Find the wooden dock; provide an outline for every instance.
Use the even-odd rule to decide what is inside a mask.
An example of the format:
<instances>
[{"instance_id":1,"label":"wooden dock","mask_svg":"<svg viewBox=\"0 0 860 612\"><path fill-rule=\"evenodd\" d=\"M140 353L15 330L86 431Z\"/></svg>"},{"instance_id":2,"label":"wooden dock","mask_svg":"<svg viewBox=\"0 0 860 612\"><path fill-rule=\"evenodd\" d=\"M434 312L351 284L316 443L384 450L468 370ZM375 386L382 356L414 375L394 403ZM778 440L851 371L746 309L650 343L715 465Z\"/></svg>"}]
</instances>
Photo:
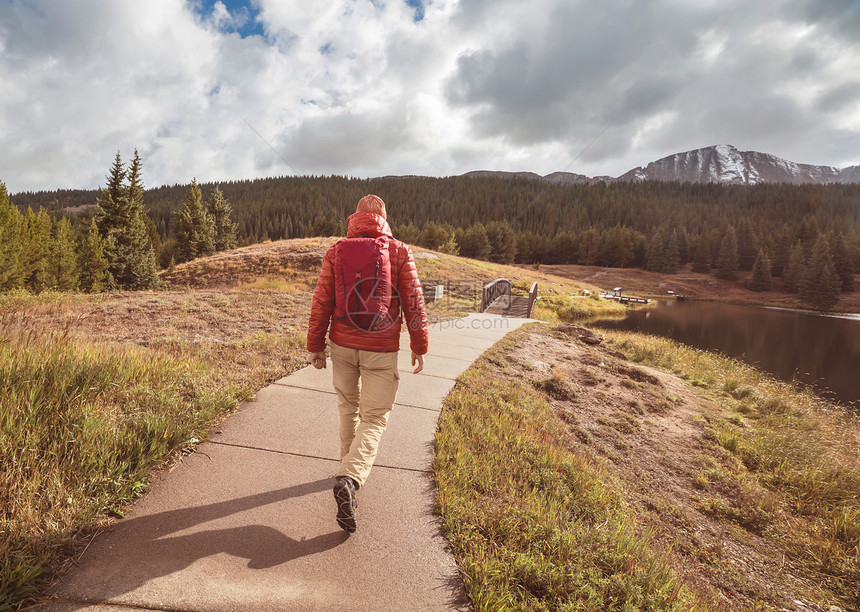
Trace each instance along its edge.
<instances>
[{"instance_id":1,"label":"wooden dock","mask_svg":"<svg viewBox=\"0 0 860 612\"><path fill-rule=\"evenodd\" d=\"M606 299L610 299L618 301L621 303L627 303L648 304L652 303L650 299L633 297L623 296L616 291L608 292L609 291L602 293L600 297Z\"/></svg>"}]
</instances>

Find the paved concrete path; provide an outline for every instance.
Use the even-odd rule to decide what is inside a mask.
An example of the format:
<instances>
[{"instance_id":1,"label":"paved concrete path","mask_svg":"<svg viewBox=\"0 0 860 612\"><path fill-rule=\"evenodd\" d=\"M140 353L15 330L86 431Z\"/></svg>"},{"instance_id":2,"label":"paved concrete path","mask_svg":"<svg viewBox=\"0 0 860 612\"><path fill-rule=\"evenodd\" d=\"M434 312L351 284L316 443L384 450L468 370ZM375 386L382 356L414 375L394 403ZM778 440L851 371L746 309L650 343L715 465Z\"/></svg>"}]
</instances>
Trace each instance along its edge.
<instances>
[{"instance_id":1,"label":"paved concrete path","mask_svg":"<svg viewBox=\"0 0 860 612\"><path fill-rule=\"evenodd\" d=\"M338 456L336 397L331 386L331 370L307 367L263 389L171 471L156 478L149 491L120 522L94 540L78 563L51 592L52 599L40 609L46 612L144 610L217 612L263 610L465 610L469 608L461 580L435 515L435 489L431 471L433 439L442 403L458 376L486 349L526 320L478 314L432 326L424 372L413 375L406 334L401 341L399 393L371 475L358 495L358 530L350 536L337 527L332 489Z\"/></svg>"}]
</instances>

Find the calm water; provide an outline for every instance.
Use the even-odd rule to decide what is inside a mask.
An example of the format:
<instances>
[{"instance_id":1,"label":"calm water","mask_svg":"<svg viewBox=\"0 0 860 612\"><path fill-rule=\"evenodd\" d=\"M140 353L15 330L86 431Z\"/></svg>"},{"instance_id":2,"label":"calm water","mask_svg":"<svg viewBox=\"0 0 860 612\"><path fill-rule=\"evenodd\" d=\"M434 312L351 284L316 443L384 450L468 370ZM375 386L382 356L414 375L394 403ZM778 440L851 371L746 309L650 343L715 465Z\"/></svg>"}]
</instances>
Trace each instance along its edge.
<instances>
[{"instance_id":1,"label":"calm water","mask_svg":"<svg viewBox=\"0 0 860 612\"><path fill-rule=\"evenodd\" d=\"M786 310L692 301L670 301L648 310L631 310L623 321L601 321L600 325L605 328L635 331L667 337L691 346L720 352L752 364L784 380L797 379L814 386L825 395L840 402L860 407L860 315L844 315L830 316Z\"/></svg>"}]
</instances>

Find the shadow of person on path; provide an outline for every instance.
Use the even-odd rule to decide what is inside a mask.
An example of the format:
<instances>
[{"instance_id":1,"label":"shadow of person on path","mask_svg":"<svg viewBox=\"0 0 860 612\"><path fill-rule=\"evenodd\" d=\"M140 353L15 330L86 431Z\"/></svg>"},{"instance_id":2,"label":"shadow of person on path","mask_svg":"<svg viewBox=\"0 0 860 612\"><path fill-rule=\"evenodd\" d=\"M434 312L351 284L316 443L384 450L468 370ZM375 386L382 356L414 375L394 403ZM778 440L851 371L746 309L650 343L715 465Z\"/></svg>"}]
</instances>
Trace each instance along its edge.
<instances>
[{"instance_id":1,"label":"shadow of person on path","mask_svg":"<svg viewBox=\"0 0 860 612\"><path fill-rule=\"evenodd\" d=\"M270 526L256 524L217 528L170 536L208 522L219 521L236 514L307 495L328 491L332 485L329 478L211 504L166 511L119 521L108 531L99 535L83 556L79 570L72 572L50 591L53 596L95 603L110 602L119 596L134 591L154 579L181 571L201 559L220 554L248 560L247 567L252 570L266 570L308 555L324 552L345 542L350 535L341 530L302 540L295 539Z\"/></svg>"}]
</instances>

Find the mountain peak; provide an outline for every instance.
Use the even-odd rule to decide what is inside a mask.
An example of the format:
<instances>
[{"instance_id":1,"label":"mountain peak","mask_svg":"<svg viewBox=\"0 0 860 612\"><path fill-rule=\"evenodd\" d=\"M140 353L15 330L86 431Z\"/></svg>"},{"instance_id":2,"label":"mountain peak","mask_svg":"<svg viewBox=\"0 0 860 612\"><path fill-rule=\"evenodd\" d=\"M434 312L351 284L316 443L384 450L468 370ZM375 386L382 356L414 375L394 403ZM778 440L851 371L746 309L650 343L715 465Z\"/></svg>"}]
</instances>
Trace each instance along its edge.
<instances>
[{"instance_id":1,"label":"mountain peak","mask_svg":"<svg viewBox=\"0 0 860 612\"><path fill-rule=\"evenodd\" d=\"M730 144L719 144L666 156L641 167L634 168L616 178L605 176L590 177L566 172L557 172L541 176L532 172L473 171L462 176L536 179L552 183L569 184L622 181L674 181L698 183L715 183L752 185L763 183L821 184L830 183L860 183L860 165L843 168L796 163L771 154L754 151L741 151Z\"/></svg>"},{"instance_id":2,"label":"mountain peak","mask_svg":"<svg viewBox=\"0 0 860 612\"><path fill-rule=\"evenodd\" d=\"M856 182L860 173L856 166L841 170L831 166L819 166L795 163L770 154L753 151L741 151L729 144L720 144L667 156L643 167L635 168L615 179L630 181L654 180L708 183L749 184L784 182L796 184L813 183Z\"/></svg>"}]
</instances>

